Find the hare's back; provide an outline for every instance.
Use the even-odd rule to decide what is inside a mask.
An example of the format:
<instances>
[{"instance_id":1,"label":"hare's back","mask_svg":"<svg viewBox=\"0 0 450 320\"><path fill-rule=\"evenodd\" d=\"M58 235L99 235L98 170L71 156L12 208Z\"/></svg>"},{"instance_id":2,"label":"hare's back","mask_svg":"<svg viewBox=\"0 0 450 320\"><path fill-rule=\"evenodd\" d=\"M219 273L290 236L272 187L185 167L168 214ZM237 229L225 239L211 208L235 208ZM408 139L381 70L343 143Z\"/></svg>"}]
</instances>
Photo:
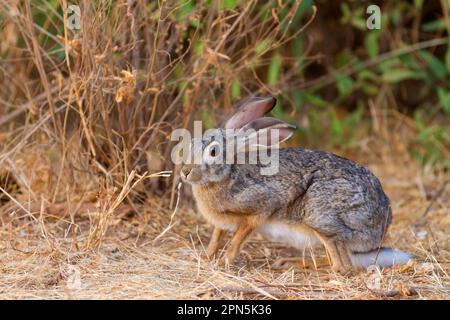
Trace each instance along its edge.
<instances>
[{"instance_id":1,"label":"hare's back","mask_svg":"<svg viewBox=\"0 0 450 320\"><path fill-rule=\"evenodd\" d=\"M301 149L292 149L283 156L283 161L288 162L290 166L295 165L299 166L298 171L299 177L308 177L307 185L301 206L303 222L317 230L321 230L324 234L336 235L344 239L357 239L370 246L380 240L391 220L391 212L388 198L384 192L379 181L368 169L349 160L327 152Z\"/></svg>"}]
</instances>

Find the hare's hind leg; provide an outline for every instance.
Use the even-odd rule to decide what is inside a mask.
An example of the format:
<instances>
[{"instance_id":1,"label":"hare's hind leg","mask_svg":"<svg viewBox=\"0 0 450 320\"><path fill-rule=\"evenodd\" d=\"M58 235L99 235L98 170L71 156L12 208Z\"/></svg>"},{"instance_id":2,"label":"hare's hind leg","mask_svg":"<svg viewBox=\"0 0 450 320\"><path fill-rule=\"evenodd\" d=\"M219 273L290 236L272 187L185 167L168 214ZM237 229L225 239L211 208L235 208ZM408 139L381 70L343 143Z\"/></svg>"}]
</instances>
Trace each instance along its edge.
<instances>
[{"instance_id":1,"label":"hare's hind leg","mask_svg":"<svg viewBox=\"0 0 450 320\"><path fill-rule=\"evenodd\" d=\"M324 245L330 257L333 271L338 272L344 274L348 272L352 269L352 265L345 246L342 242L337 241L323 235L315 231L317 237L319 238Z\"/></svg>"},{"instance_id":2,"label":"hare's hind leg","mask_svg":"<svg viewBox=\"0 0 450 320\"><path fill-rule=\"evenodd\" d=\"M337 245L342 264L344 268L344 273L347 273L353 269L353 266L349 256L348 250L346 246L343 242L338 242Z\"/></svg>"},{"instance_id":3,"label":"hare's hind leg","mask_svg":"<svg viewBox=\"0 0 450 320\"><path fill-rule=\"evenodd\" d=\"M217 253L221 240L222 239L225 232L222 229L215 227L212 234L209 244L207 248L206 253L209 258L211 258Z\"/></svg>"}]
</instances>

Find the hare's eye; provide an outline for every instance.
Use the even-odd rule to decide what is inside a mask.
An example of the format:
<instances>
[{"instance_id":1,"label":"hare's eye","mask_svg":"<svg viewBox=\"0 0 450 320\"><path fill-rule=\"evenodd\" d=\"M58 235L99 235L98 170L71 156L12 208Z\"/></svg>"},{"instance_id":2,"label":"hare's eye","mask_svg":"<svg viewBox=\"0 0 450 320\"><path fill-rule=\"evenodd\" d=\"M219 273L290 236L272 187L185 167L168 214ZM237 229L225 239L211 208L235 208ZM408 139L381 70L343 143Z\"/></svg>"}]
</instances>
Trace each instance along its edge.
<instances>
[{"instance_id":1,"label":"hare's eye","mask_svg":"<svg viewBox=\"0 0 450 320\"><path fill-rule=\"evenodd\" d=\"M212 142L205 150L203 156L204 161L208 164L210 164L216 162L221 156L221 150L220 146L218 142Z\"/></svg>"},{"instance_id":2,"label":"hare's eye","mask_svg":"<svg viewBox=\"0 0 450 320\"><path fill-rule=\"evenodd\" d=\"M218 152L218 146L213 146L212 148L211 146L210 152L210 156L212 157L216 157L216 156Z\"/></svg>"}]
</instances>

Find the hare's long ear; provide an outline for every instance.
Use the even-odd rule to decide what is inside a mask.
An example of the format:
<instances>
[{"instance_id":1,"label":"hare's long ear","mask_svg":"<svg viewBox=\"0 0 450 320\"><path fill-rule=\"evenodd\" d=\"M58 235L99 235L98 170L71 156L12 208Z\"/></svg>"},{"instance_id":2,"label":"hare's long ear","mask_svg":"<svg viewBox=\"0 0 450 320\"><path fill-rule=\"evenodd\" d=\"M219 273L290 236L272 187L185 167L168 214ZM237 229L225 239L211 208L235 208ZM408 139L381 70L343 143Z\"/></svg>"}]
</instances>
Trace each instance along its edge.
<instances>
[{"instance_id":1,"label":"hare's long ear","mask_svg":"<svg viewBox=\"0 0 450 320\"><path fill-rule=\"evenodd\" d=\"M276 103L276 99L273 97L255 97L243 102L241 106L235 114L227 121L225 125L225 129L239 129L250 122L256 119L260 118L273 109Z\"/></svg>"},{"instance_id":2,"label":"hare's long ear","mask_svg":"<svg viewBox=\"0 0 450 320\"><path fill-rule=\"evenodd\" d=\"M255 120L242 127L240 131L241 131L245 138L247 146L252 147L262 146L265 147L271 146L275 146L288 139L292 136L295 131L296 126L282 121L274 118L267 117L263 117Z\"/></svg>"}]
</instances>

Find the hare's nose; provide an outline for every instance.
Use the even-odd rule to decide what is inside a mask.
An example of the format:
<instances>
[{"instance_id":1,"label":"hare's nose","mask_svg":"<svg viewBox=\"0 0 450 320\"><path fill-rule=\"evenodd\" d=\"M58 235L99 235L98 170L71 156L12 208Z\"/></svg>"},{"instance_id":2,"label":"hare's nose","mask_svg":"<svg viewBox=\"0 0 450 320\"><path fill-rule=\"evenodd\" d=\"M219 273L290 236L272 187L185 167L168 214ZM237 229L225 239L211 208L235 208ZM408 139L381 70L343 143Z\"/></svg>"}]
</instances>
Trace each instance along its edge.
<instances>
[{"instance_id":1,"label":"hare's nose","mask_svg":"<svg viewBox=\"0 0 450 320\"><path fill-rule=\"evenodd\" d=\"M185 166L181 168L180 177L181 175L182 180L186 180L188 176L192 170L192 167L188 166Z\"/></svg>"}]
</instances>

